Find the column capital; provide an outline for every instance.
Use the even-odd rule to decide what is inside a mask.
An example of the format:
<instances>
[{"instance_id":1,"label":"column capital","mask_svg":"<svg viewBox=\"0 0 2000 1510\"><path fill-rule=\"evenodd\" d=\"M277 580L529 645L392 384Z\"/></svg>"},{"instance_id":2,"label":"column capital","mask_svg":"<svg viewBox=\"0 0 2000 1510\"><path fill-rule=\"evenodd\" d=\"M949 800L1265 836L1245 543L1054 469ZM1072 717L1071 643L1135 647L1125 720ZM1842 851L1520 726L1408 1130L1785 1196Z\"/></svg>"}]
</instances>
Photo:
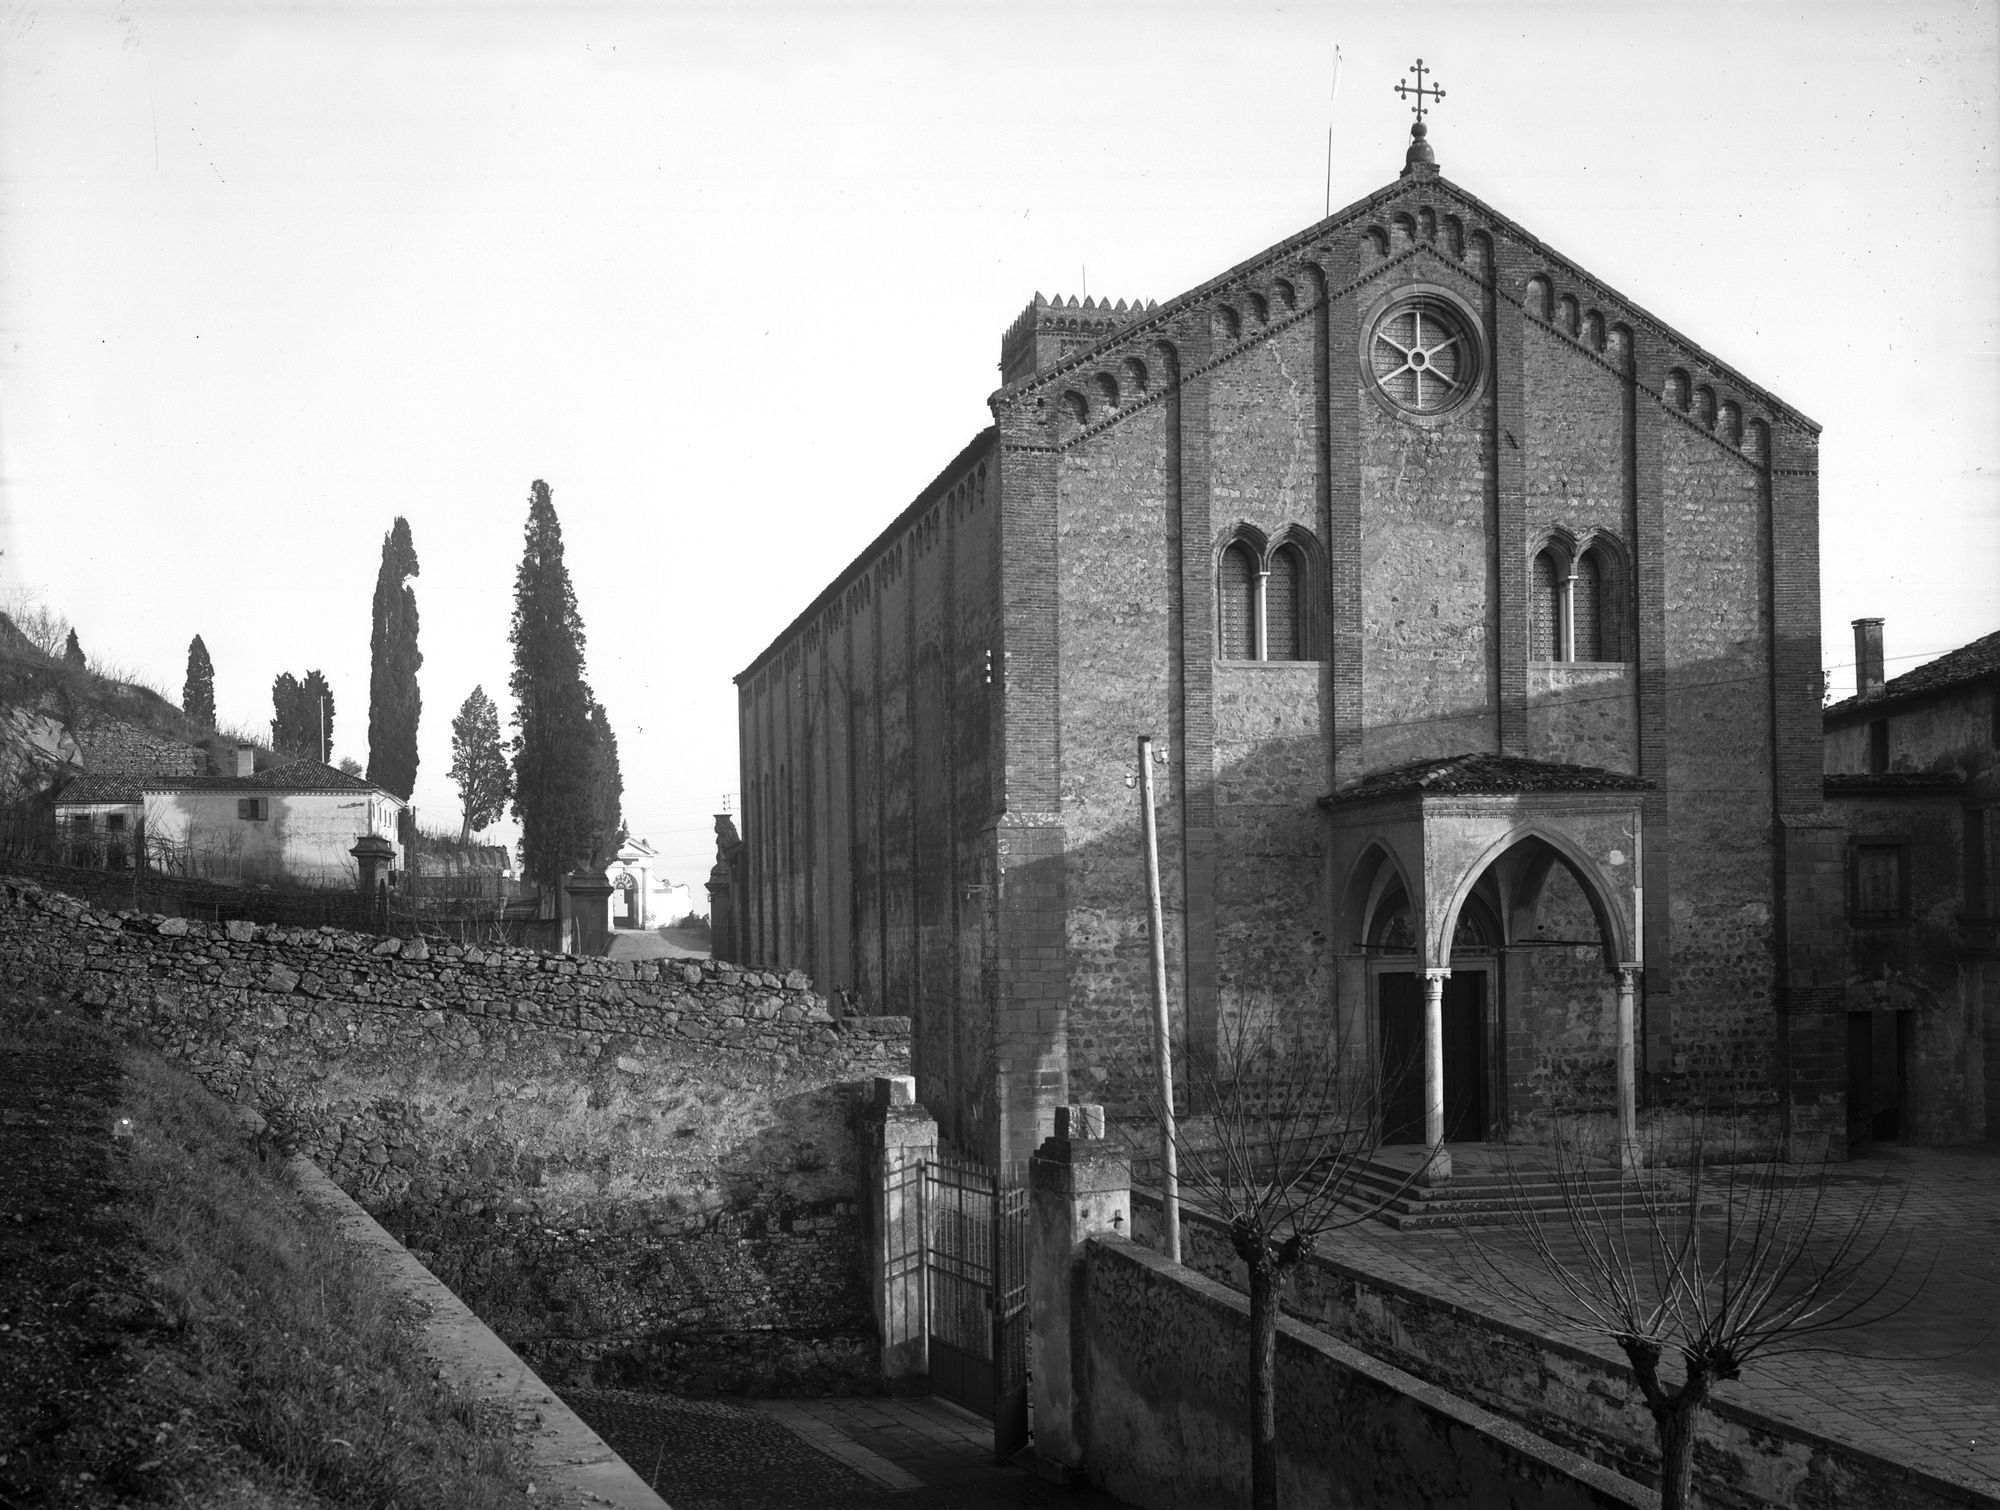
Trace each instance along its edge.
<instances>
[{"instance_id":1,"label":"column capital","mask_svg":"<svg viewBox=\"0 0 2000 1510\"><path fill-rule=\"evenodd\" d=\"M1634 983L1643 970L1643 965L1636 961L1620 961L1614 968L1614 973L1620 977L1622 981L1628 984Z\"/></svg>"},{"instance_id":2,"label":"column capital","mask_svg":"<svg viewBox=\"0 0 2000 1510\"><path fill-rule=\"evenodd\" d=\"M1450 967L1427 967L1421 972L1427 980L1436 980L1440 981L1450 978L1452 972Z\"/></svg>"}]
</instances>

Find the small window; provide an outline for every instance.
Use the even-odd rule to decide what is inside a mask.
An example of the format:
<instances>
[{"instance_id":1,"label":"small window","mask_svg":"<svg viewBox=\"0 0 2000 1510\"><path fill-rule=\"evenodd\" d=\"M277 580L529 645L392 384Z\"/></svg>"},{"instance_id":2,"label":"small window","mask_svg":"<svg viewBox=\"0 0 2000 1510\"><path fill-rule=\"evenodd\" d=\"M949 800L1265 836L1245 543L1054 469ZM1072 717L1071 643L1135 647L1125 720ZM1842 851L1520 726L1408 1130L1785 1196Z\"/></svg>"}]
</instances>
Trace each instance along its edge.
<instances>
[{"instance_id":1,"label":"small window","mask_svg":"<svg viewBox=\"0 0 2000 1510\"><path fill-rule=\"evenodd\" d=\"M1996 882L2000 882L2000 872L1996 872L1996 865L2000 865L2000 821L1996 821L1997 809L1968 809L1964 815L1965 911L1970 917L1987 918L2000 914L2000 896L1996 896Z\"/></svg>"},{"instance_id":2,"label":"small window","mask_svg":"<svg viewBox=\"0 0 2000 1510\"><path fill-rule=\"evenodd\" d=\"M1908 915L1907 845L1900 841L1855 843L1850 850L1850 920L1859 925L1877 925L1903 922Z\"/></svg>"},{"instance_id":3,"label":"small window","mask_svg":"<svg viewBox=\"0 0 2000 1510\"><path fill-rule=\"evenodd\" d=\"M1887 719L1878 719L1871 722L1868 729L1868 774L1885 774L1890 770L1889 753L1889 725Z\"/></svg>"},{"instance_id":4,"label":"small window","mask_svg":"<svg viewBox=\"0 0 2000 1510\"><path fill-rule=\"evenodd\" d=\"M126 827L126 815L122 813L114 813L106 815L106 830L113 833L122 833Z\"/></svg>"},{"instance_id":5,"label":"small window","mask_svg":"<svg viewBox=\"0 0 2000 1510\"><path fill-rule=\"evenodd\" d=\"M74 830L80 833L89 833L93 827L93 816L87 812L81 812L71 815L71 825Z\"/></svg>"},{"instance_id":6,"label":"small window","mask_svg":"<svg viewBox=\"0 0 2000 1510\"><path fill-rule=\"evenodd\" d=\"M238 820L263 821L268 820L268 797L248 797L238 799Z\"/></svg>"}]
</instances>

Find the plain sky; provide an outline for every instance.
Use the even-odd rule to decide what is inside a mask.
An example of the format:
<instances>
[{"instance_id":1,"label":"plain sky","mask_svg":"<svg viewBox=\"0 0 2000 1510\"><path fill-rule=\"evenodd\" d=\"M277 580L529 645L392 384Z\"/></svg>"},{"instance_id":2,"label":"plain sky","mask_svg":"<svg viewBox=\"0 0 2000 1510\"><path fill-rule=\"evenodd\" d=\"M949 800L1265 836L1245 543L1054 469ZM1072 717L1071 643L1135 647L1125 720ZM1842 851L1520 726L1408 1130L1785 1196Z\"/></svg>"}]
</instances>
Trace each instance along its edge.
<instances>
[{"instance_id":1,"label":"plain sky","mask_svg":"<svg viewBox=\"0 0 2000 1510\"><path fill-rule=\"evenodd\" d=\"M0 42L0 599L30 594L72 619L88 652L179 697L190 636L211 648L223 721L263 728L275 674L323 669L336 694L335 754L365 759L369 605L384 532L403 514L417 542L425 703L417 800L427 826L456 829L449 719L476 682L507 710L507 629L530 482L551 482L589 641L589 674L621 740L628 821L698 888L712 859L710 816L737 783L733 677L987 420L1001 334L1035 291L1167 299L1320 218L1329 188L1336 209L1396 177L1410 118L1392 88L1419 55L1447 92L1431 134L1444 173L1822 424L1823 651L1838 693L1852 687L1850 619L1884 616L1892 673L2000 627L2000 125L2000 4L1963 3L1240 4L258 4L9 5Z\"/></svg>"}]
</instances>

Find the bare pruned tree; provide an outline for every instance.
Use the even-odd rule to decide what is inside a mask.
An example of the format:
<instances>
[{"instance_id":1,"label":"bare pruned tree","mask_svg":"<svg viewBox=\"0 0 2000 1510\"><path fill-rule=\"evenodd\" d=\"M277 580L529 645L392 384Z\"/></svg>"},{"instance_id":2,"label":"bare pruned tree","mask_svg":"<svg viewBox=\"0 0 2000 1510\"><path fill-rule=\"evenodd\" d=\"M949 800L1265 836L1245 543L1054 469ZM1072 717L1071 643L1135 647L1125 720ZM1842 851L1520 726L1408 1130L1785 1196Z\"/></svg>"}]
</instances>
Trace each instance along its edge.
<instances>
[{"instance_id":1,"label":"bare pruned tree","mask_svg":"<svg viewBox=\"0 0 2000 1510\"><path fill-rule=\"evenodd\" d=\"M1189 1202L1226 1221L1234 1250L1247 1268L1251 1340L1251 1477L1253 1510L1275 1510L1278 1454L1275 1418L1276 1336L1285 1285L1325 1234L1371 1218L1407 1191L1417 1171L1391 1186L1363 1181L1382 1143L1375 1074L1369 1054L1338 1025L1316 1022L1309 1028L1288 1028L1272 1003L1254 1002L1221 1026L1212 1052L1193 1054L1177 1048L1175 1060L1189 1117L1172 1116L1154 1099L1154 1116L1172 1135L1182 1188Z\"/></svg>"},{"instance_id":2,"label":"bare pruned tree","mask_svg":"<svg viewBox=\"0 0 2000 1510\"><path fill-rule=\"evenodd\" d=\"M1606 1336L1625 1352L1656 1430L1663 1510L1682 1510L1689 1500L1696 1427L1717 1383L1738 1378L1753 1361L1786 1352L1827 1349L1829 1336L1888 1318L1908 1304L1929 1274L1907 1277L1908 1235L1898 1224L1904 1191L1885 1176L1871 1180L1855 1203L1829 1199L1830 1167L1823 1159L1805 1165L1752 1159L1734 1118L1721 1145L1713 1147L1699 1115L1675 1133L1657 1133L1647 1141L1648 1174L1610 1179L1611 1154L1559 1118L1545 1167L1509 1166L1520 1214L1519 1243L1468 1231L1481 1285L1556 1324ZM1557 1204L1547 1210L1528 1197L1527 1181L1555 1185ZM1677 1382L1663 1366L1671 1353L1679 1365Z\"/></svg>"}]
</instances>

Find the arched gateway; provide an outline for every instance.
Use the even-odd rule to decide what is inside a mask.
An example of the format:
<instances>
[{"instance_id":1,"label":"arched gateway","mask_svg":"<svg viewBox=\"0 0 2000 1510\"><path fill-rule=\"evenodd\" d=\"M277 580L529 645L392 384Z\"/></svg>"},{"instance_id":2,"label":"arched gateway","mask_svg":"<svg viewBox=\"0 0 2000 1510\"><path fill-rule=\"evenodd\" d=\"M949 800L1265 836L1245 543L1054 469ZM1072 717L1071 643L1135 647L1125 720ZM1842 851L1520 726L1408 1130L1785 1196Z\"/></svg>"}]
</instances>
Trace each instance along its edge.
<instances>
[{"instance_id":1,"label":"arched gateway","mask_svg":"<svg viewBox=\"0 0 2000 1510\"><path fill-rule=\"evenodd\" d=\"M1325 799L1339 947L1335 1005L1351 1042L1368 1042L1377 1073L1384 1142L1426 1144L1429 1181L1449 1178L1451 1142L1504 1141L1520 1116L1534 1071L1532 1045L1556 1007L1531 957L1538 948L1594 945L1617 1004L1594 1047L1615 1059L1611 1088L1623 1160L1635 1163L1635 1053L1643 907L1641 798L1650 782L1595 768L1481 754L1424 762L1382 772ZM1548 934L1546 902L1556 893L1580 902L1588 934Z\"/></svg>"}]
</instances>

